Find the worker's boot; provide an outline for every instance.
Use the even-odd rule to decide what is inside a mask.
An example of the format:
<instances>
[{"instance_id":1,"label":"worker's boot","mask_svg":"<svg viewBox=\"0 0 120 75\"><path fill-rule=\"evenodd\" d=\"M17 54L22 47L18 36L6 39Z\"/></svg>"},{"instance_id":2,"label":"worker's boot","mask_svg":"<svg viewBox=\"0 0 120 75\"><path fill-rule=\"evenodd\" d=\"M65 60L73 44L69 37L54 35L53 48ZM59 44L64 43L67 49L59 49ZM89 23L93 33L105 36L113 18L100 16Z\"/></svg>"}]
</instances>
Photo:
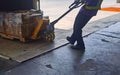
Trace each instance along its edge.
<instances>
[{"instance_id":1,"label":"worker's boot","mask_svg":"<svg viewBox=\"0 0 120 75\"><path fill-rule=\"evenodd\" d=\"M68 42L69 41L70 44L73 45L74 45L74 42L72 42L71 37L67 36L66 38Z\"/></svg>"}]
</instances>

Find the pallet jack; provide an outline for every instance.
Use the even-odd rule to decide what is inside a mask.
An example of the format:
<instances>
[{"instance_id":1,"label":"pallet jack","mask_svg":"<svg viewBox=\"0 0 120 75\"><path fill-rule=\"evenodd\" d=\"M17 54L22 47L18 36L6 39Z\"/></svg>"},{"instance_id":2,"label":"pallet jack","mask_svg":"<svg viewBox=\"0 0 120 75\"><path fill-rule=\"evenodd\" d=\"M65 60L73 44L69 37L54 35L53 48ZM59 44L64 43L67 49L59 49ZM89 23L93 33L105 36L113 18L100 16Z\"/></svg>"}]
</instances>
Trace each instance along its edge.
<instances>
[{"instance_id":1,"label":"pallet jack","mask_svg":"<svg viewBox=\"0 0 120 75\"><path fill-rule=\"evenodd\" d=\"M76 8L80 7L80 6L84 4L80 1L82 0L79 0L74 2L69 6L69 10L68 10L62 15L58 18L52 22L48 23L46 26L46 30L44 32L43 39L46 41L53 41L55 37L54 31L55 29L55 27L54 27L56 23L66 15L71 11ZM39 6L39 11L40 9L40 0L38 0ZM39 33L39 28L38 31ZM36 33L36 32L35 31L35 33ZM36 35L35 34L35 36L36 36Z\"/></svg>"}]
</instances>

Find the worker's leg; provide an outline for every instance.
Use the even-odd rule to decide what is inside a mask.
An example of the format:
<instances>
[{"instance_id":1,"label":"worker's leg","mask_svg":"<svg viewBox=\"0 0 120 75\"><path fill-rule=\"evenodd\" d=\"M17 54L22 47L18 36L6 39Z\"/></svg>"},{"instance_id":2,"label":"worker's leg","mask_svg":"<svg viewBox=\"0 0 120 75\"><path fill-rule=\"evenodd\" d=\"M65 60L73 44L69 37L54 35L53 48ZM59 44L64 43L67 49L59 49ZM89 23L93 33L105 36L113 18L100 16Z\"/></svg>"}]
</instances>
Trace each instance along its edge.
<instances>
[{"instance_id":1,"label":"worker's leg","mask_svg":"<svg viewBox=\"0 0 120 75\"><path fill-rule=\"evenodd\" d=\"M73 33L71 37L71 40L75 42L76 41L77 41L77 45L75 46L78 46L83 49L85 48L82 36L82 29L88 22L92 17L90 16L85 15L81 13L77 13L79 14L77 15L74 23Z\"/></svg>"},{"instance_id":2,"label":"worker's leg","mask_svg":"<svg viewBox=\"0 0 120 75\"><path fill-rule=\"evenodd\" d=\"M82 34L79 34L81 32L79 32L82 28L84 24L83 23L82 21L83 21L84 17L84 15L79 12L76 17L74 23L73 32L71 36L72 37L67 37L67 40L72 44L76 43L74 42L77 41L77 37L78 33L80 36ZM76 27L80 26L79 27L79 28ZM81 19L82 19L82 20L81 20Z\"/></svg>"}]
</instances>

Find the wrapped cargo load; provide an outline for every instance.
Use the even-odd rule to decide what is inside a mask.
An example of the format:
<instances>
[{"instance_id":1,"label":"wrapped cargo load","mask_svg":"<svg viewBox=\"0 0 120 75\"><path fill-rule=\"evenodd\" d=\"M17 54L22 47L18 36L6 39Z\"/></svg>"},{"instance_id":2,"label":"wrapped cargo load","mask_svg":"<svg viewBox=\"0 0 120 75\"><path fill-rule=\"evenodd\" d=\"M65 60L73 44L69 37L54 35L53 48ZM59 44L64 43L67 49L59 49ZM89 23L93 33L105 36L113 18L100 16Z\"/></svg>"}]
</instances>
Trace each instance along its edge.
<instances>
[{"instance_id":1,"label":"wrapped cargo load","mask_svg":"<svg viewBox=\"0 0 120 75\"><path fill-rule=\"evenodd\" d=\"M4 15L2 14L0 14L0 35L3 37L11 39L21 39L19 40L24 42L26 38L27 39L31 39L29 38L31 37L33 33L35 28L37 27L38 23L42 18L42 15L40 14L28 12L10 12L12 13L8 12L10 13L4 13Z\"/></svg>"},{"instance_id":2,"label":"wrapped cargo load","mask_svg":"<svg viewBox=\"0 0 120 75\"><path fill-rule=\"evenodd\" d=\"M6 15L5 13L5 18L4 22L5 30L6 34L9 35L18 36L19 37L21 33L22 17L21 18L22 14L20 13L7 13Z\"/></svg>"}]
</instances>

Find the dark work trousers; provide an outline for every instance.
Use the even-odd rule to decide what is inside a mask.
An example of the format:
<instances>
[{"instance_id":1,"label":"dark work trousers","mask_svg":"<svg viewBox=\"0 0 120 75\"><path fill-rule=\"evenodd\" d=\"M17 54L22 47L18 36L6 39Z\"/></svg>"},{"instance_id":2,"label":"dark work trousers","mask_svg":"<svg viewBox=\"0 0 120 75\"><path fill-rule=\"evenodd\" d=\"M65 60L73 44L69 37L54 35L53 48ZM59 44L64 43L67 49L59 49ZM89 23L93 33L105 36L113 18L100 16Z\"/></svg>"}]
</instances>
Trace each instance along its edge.
<instances>
[{"instance_id":1,"label":"dark work trousers","mask_svg":"<svg viewBox=\"0 0 120 75\"><path fill-rule=\"evenodd\" d=\"M82 13L79 12L76 17L75 20L73 30L73 32L71 36L71 43L75 43L76 40L77 42L77 46L81 47L81 48L85 49L85 47L82 35L82 29L88 22L93 16L86 15Z\"/></svg>"}]
</instances>

